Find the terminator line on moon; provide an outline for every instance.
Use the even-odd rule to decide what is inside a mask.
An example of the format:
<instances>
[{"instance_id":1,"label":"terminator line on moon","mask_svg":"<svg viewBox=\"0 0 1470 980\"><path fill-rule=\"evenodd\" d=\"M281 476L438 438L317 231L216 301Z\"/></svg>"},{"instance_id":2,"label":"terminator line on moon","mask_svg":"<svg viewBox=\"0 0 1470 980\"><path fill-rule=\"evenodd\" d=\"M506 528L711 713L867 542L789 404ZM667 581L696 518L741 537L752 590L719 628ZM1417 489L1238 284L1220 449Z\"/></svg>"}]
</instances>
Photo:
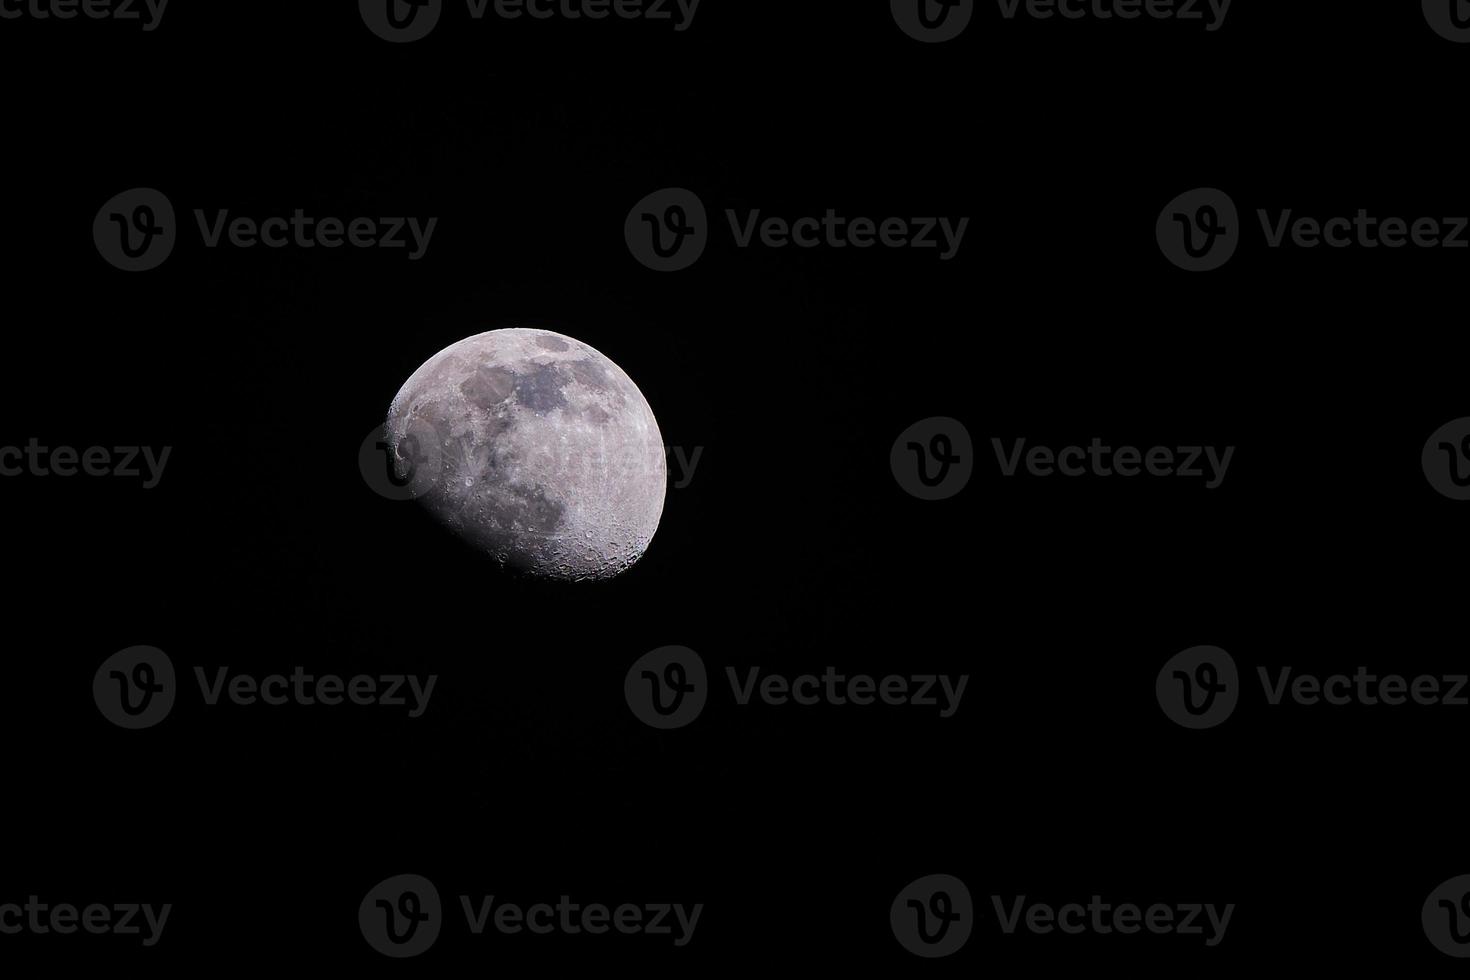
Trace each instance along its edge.
<instances>
[{"instance_id":1,"label":"terminator line on moon","mask_svg":"<svg viewBox=\"0 0 1470 980\"><path fill-rule=\"evenodd\" d=\"M640 559L655 533L663 508L667 476L661 433L649 405L630 377L600 352L569 337L540 329L512 328L481 333L448 346L419 367L392 400L385 431L395 470L434 517L510 570L534 577L570 581L609 579Z\"/></svg>"}]
</instances>

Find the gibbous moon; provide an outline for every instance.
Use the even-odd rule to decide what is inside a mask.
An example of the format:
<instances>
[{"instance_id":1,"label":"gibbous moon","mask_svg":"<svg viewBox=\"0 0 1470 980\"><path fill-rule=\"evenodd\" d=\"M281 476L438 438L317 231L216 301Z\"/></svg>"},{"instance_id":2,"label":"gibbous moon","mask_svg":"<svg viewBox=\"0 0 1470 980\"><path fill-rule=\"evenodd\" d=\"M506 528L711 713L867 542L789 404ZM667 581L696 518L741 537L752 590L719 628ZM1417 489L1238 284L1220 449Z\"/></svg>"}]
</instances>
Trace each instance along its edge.
<instances>
[{"instance_id":1,"label":"gibbous moon","mask_svg":"<svg viewBox=\"0 0 1470 980\"><path fill-rule=\"evenodd\" d=\"M661 433L649 405L628 375L600 352L572 338L545 330L518 328L484 332L448 346L418 368L393 399L385 426L395 472L438 520L509 570L540 578L570 581L609 579L640 559L657 529L666 493L666 463Z\"/></svg>"}]
</instances>

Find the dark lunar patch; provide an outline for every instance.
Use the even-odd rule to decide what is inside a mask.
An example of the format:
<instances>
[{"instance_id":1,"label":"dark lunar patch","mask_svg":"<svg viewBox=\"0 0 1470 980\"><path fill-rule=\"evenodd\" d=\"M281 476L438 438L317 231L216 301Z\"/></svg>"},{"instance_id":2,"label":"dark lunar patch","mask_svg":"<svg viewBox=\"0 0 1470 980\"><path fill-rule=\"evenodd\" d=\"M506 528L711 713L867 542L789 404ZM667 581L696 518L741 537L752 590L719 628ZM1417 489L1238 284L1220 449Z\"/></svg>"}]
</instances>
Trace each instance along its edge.
<instances>
[{"instance_id":1,"label":"dark lunar patch","mask_svg":"<svg viewBox=\"0 0 1470 980\"><path fill-rule=\"evenodd\" d=\"M607 372L602 365L591 359L585 359L571 362L569 368L574 379L581 383L594 388L602 389L607 387Z\"/></svg>"},{"instance_id":2,"label":"dark lunar patch","mask_svg":"<svg viewBox=\"0 0 1470 980\"><path fill-rule=\"evenodd\" d=\"M556 352L563 352L569 349L569 345L558 338L542 334L537 336L536 343L544 349Z\"/></svg>"},{"instance_id":3,"label":"dark lunar patch","mask_svg":"<svg viewBox=\"0 0 1470 980\"><path fill-rule=\"evenodd\" d=\"M502 367L487 367L481 366L468 378L461 383L460 389L465 398L478 408L489 410L504 402L516 388L516 378L512 372Z\"/></svg>"},{"instance_id":4,"label":"dark lunar patch","mask_svg":"<svg viewBox=\"0 0 1470 980\"><path fill-rule=\"evenodd\" d=\"M595 405L589 405L580 413L595 424L604 424L610 420L611 416L601 408Z\"/></svg>"},{"instance_id":5,"label":"dark lunar patch","mask_svg":"<svg viewBox=\"0 0 1470 980\"><path fill-rule=\"evenodd\" d=\"M561 389L571 382L554 364L536 364L532 363L516 374L515 391L520 404L540 415L567 404Z\"/></svg>"}]
</instances>

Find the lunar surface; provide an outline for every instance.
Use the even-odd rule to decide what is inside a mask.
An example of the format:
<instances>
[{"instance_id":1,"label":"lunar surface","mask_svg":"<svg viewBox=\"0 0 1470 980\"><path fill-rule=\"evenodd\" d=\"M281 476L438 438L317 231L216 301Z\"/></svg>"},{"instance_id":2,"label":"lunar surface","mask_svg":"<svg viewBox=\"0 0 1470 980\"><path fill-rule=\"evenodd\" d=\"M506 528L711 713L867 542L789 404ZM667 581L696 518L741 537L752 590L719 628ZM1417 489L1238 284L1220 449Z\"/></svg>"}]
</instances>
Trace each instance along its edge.
<instances>
[{"instance_id":1,"label":"lunar surface","mask_svg":"<svg viewBox=\"0 0 1470 980\"><path fill-rule=\"evenodd\" d=\"M512 571L540 578L574 581L608 579L622 572L641 557L656 531L663 507L667 477L662 437L652 411L636 385L617 365L589 345L550 331L518 328L490 331L459 341L430 358L409 378L393 400L385 427L395 472L438 520Z\"/></svg>"}]
</instances>

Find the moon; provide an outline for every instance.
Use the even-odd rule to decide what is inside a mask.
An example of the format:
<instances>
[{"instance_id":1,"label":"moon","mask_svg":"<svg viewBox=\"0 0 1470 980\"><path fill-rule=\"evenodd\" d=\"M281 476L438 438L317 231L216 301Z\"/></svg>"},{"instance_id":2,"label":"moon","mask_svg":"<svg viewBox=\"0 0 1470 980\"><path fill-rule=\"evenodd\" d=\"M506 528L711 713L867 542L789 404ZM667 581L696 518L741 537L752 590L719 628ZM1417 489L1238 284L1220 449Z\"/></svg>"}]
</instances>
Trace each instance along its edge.
<instances>
[{"instance_id":1,"label":"moon","mask_svg":"<svg viewBox=\"0 0 1470 980\"><path fill-rule=\"evenodd\" d=\"M449 346L422 364L403 385L390 405L385 431L395 473L435 518L511 572L564 582L611 579L632 566L644 554L660 522L668 480L662 436L650 406L629 376L599 351L570 337L541 329L513 328L480 333Z\"/></svg>"}]
</instances>

